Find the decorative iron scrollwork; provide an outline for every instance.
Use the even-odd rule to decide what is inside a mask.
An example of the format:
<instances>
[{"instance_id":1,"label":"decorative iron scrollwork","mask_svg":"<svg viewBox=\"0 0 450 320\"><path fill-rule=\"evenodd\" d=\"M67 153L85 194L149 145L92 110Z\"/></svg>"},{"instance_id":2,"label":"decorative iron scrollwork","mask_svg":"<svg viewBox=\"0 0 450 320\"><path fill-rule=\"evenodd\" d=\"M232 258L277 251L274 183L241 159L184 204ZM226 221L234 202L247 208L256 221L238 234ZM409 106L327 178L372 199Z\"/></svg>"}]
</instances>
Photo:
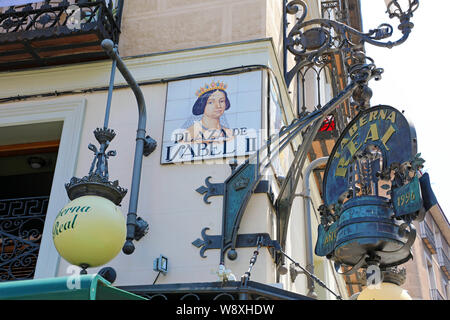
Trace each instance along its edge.
<instances>
[{"instance_id":1,"label":"decorative iron scrollwork","mask_svg":"<svg viewBox=\"0 0 450 320\"><path fill-rule=\"evenodd\" d=\"M206 250L211 249L219 249L221 245L222 236L210 236L206 234L206 231L210 228L206 227L201 231L202 239L198 238L194 241L191 243L198 248L202 248L200 250L200 256L203 258L207 258L204 254Z\"/></svg>"},{"instance_id":2,"label":"decorative iron scrollwork","mask_svg":"<svg viewBox=\"0 0 450 320\"><path fill-rule=\"evenodd\" d=\"M253 234L241 234L237 235L235 247L233 248L256 247L259 245L263 247L267 247L269 249L273 248L277 249L280 248L279 244L276 240L272 240L269 234L265 233L257 233ZM193 245L200 249L200 256L203 258L207 258L204 254L206 250L213 249L222 249L223 236L219 235L207 235L206 232L210 228L206 227L201 231L202 239L198 238L192 242ZM274 256L274 252L270 251L271 255ZM226 250L229 248L225 248L222 250Z\"/></svg>"},{"instance_id":3,"label":"decorative iron scrollwork","mask_svg":"<svg viewBox=\"0 0 450 320\"><path fill-rule=\"evenodd\" d=\"M204 195L203 199L206 204L212 204L208 199L213 196L224 196L225 184L223 183L210 183L211 176L208 176L205 180L206 186L201 186L196 189L197 192ZM267 180L263 180L259 182L254 191L254 193L268 193L269 197L273 197L273 193L271 189ZM247 187L250 181L246 178L243 178L237 182L233 186L235 191L238 191Z\"/></svg>"},{"instance_id":4,"label":"decorative iron scrollwork","mask_svg":"<svg viewBox=\"0 0 450 320\"><path fill-rule=\"evenodd\" d=\"M301 0L293 0L288 3L286 7L286 14L301 16L296 19L296 23L290 30L285 40L285 49L295 56L296 64L286 75L286 82L288 86L296 74L302 67L310 63L315 63L322 56L326 53L337 51L346 52L349 54L354 51L359 51L364 43L368 43L375 46L391 48L401 44L406 41L414 25L410 21L411 17L418 6L418 0L410 1L410 6L408 10L403 11L395 0L390 6L396 8L390 11L390 18L397 17L400 21L399 28L403 35L398 39L394 41L382 41L391 37L394 29L390 24L384 23L366 33L357 30L342 22L330 19L313 19L305 21L307 14L307 6L305 2Z\"/></svg>"},{"instance_id":5,"label":"decorative iron scrollwork","mask_svg":"<svg viewBox=\"0 0 450 320\"><path fill-rule=\"evenodd\" d=\"M21 8L13 6L9 7L4 13L0 13L0 34L7 36L12 33L23 32L25 37L31 36L30 32L37 31L48 32L53 27L55 33L69 33L73 31L75 25L77 29L85 31L96 28L98 23L101 22L104 30L108 33L108 37L117 40L120 32L114 16L114 9L106 4L105 0L91 1L78 1L74 4L66 0L59 1L61 2L51 4L47 1L39 3L28 4ZM76 19L77 25L72 24Z\"/></svg>"},{"instance_id":6,"label":"decorative iron scrollwork","mask_svg":"<svg viewBox=\"0 0 450 320\"><path fill-rule=\"evenodd\" d=\"M211 176L208 176L205 180L206 187L202 186L196 189L197 192L204 195L203 199L206 204L211 204L211 202L207 200L210 198L208 197L222 195L224 194L224 184L222 183L212 183L210 182Z\"/></svg>"}]
</instances>

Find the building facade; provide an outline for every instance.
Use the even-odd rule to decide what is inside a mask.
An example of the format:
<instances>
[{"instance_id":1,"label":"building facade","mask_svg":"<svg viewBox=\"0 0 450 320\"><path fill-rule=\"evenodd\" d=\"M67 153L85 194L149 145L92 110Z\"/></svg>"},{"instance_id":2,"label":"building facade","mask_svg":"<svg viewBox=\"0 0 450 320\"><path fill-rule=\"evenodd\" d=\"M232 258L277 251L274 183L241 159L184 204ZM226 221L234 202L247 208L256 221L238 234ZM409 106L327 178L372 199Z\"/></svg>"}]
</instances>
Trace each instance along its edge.
<instances>
[{"instance_id":1,"label":"building facade","mask_svg":"<svg viewBox=\"0 0 450 320\"><path fill-rule=\"evenodd\" d=\"M418 223L417 228L419 234L414 247L415 259L405 264L406 271L408 276L404 287L407 288L413 298L428 300L448 300L449 262L448 255L449 257L449 223L444 213L438 204L430 209L423 222Z\"/></svg>"}]
</instances>

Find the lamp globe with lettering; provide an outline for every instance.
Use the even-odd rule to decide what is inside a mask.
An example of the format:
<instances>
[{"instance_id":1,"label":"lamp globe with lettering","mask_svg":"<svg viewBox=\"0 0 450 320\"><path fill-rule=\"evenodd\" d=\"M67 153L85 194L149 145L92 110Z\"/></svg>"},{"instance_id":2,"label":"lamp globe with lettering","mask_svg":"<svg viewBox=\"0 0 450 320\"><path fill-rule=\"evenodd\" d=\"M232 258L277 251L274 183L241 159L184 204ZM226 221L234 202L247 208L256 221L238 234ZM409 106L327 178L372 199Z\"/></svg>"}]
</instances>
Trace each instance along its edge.
<instances>
[{"instance_id":1,"label":"lamp globe with lettering","mask_svg":"<svg viewBox=\"0 0 450 320\"><path fill-rule=\"evenodd\" d=\"M96 267L107 263L117 256L121 249L125 241L126 235L126 224L123 215L116 205L111 201L105 198L99 196L87 195L75 199L67 204L58 214L55 220L52 231L53 239L54 244L58 252L65 260L74 265L81 266Z\"/></svg>"}]
</instances>

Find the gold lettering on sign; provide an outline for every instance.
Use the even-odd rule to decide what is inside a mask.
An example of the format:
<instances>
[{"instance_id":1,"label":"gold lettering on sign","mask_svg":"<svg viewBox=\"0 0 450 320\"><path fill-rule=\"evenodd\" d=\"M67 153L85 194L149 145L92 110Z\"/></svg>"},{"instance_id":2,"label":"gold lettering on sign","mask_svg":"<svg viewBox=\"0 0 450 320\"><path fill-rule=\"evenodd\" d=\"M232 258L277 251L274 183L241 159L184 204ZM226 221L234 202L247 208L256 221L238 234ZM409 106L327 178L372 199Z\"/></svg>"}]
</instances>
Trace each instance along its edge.
<instances>
[{"instance_id":1,"label":"gold lettering on sign","mask_svg":"<svg viewBox=\"0 0 450 320\"><path fill-rule=\"evenodd\" d=\"M368 140L375 141L379 139L378 130L376 123L375 123L370 126L370 127L366 137L364 141L365 144Z\"/></svg>"},{"instance_id":2,"label":"gold lettering on sign","mask_svg":"<svg viewBox=\"0 0 450 320\"><path fill-rule=\"evenodd\" d=\"M414 191L408 191L407 193L403 194L397 198L397 204L399 207L407 204L411 201L409 200L413 201L416 199L416 195L415 195Z\"/></svg>"},{"instance_id":3,"label":"gold lettering on sign","mask_svg":"<svg viewBox=\"0 0 450 320\"><path fill-rule=\"evenodd\" d=\"M395 133L396 130L394 129L392 125L391 125L385 133L381 140L381 141L385 147L388 151L390 150L386 144L388 140L389 140L393 133Z\"/></svg>"},{"instance_id":4,"label":"gold lettering on sign","mask_svg":"<svg viewBox=\"0 0 450 320\"><path fill-rule=\"evenodd\" d=\"M386 119L387 120L389 120L393 123L395 123L396 115L397 114L393 111Z\"/></svg>"},{"instance_id":5,"label":"gold lettering on sign","mask_svg":"<svg viewBox=\"0 0 450 320\"><path fill-rule=\"evenodd\" d=\"M384 109L380 109L361 116L358 121L355 121L348 130L348 136L342 139L337 150L335 151L334 158L339 160L335 172L335 176L345 177L347 172L347 168L356 152L365 144L371 141L381 141L386 150L391 151L387 145L387 143L396 131L392 124L384 133L379 130L378 123L382 120L389 121L394 125L396 121L396 111L391 111ZM363 137L360 136L359 129L368 125L370 125L367 134ZM370 122L378 120L378 122L370 123ZM344 154L346 150L349 154Z\"/></svg>"},{"instance_id":6,"label":"gold lettering on sign","mask_svg":"<svg viewBox=\"0 0 450 320\"><path fill-rule=\"evenodd\" d=\"M365 125L366 123L367 125L367 120L366 115L365 115L361 117L359 122L359 126L361 127Z\"/></svg>"},{"instance_id":7,"label":"gold lettering on sign","mask_svg":"<svg viewBox=\"0 0 450 320\"><path fill-rule=\"evenodd\" d=\"M340 146L342 151L344 149L349 140L350 139L344 138L343 138L341 142L341 145Z\"/></svg>"},{"instance_id":8,"label":"gold lettering on sign","mask_svg":"<svg viewBox=\"0 0 450 320\"><path fill-rule=\"evenodd\" d=\"M332 231L334 232L331 232L325 237L324 244L325 245L330 242L334 242L336 238L336 231Z\"/></svg>"},{"instance_id":9,"label":"gold lettering on sign","mask_svg":"<svg viewBox=\"0 0 450 320\"><path fill-rule=\"evenodd\" d=\"M387 111L382 109L378 111L380 112L379 115L379 119L385 120L386 119Z\"/></svg>"},{"instance_id":10,"label":"gold lettering on sign","mask_svg":"<svg viewBox=\"0 0 450 320\"><path fill-rule=\"evenodd\" d=\"M358 139L359 133L358 133L354 135L348 144L348 146L347 147L350 153L350 156L353 157L353 156L359 149L361 145L358 146L358 143L354 141L357 137Z\"/></svg>"},{"instance_id":11,"label":"gold lettering on sign","mask_svg":"<svg viewBox=\"0 0 450 320\"><path fill-rule=\"evenodd\" d=\"M343 156L342 158L340 158L336 169L335 176L339 176L344 177L346 176L347 168L350 162L351 158L347 159L346 160Z\"/></svg>"},{"instance_id":12,"label":"gold lettering on sign","mask_svg":"<svg viewBox=\"0 0 450 320\"><path fill-rule=\"evenodd\" d=\"M350 136L353 136L358 129L358 126L356 122L355 122L349 130Z\"/></svg>"},{"instance_id":13,"label":"gold lettering on sign","mask_svg":"<svg viewBox=\"0 0 450 320\"><path fill-rule=\"evenodd\" d=\"M370 112L369 117L369 122L370 122L377 119L378 111L372 111L374 112Z\"/></svg>"}]
</instances>

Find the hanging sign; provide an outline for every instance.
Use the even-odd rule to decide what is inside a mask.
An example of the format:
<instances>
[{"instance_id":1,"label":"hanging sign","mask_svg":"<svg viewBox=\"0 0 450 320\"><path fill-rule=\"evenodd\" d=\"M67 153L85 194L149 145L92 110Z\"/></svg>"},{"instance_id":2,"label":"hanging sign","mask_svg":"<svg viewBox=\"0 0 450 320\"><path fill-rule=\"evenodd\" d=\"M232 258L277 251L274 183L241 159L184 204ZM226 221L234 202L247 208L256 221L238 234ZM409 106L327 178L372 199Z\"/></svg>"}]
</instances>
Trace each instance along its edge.
<instances>
[{"instance_id":1,"label":"hanging sign","mask_svg":"<svg viewBox=\"0 0 450 320\"><path fill-rule=\"evenodd\" d=\"M364 267L365 255L376 253L380 256L380 266L393 266L406 262L410 257L410 240L403 231L402 222L391 217L402 217L409 214L414 220L423 204L417 169L424 162L417 153L417 145L414 127L409 123L402 113L393 107L381 105L360 112L343 131L332 151L325 170L323 189L324 208L321 212L324 223L319 225L315 253L320 256L325 256L345 265ZM390 251L382 251L389 246ZM334 221L331 224L324 221Z\"/></svg>"},{"instance_id":2,"label":"hanging sign","mask_svg":"<svg viewBox=\"0 0 450 320\"><path fill-rule=\"evenodd\" d=\"M416 175L412 180L412 181L405 185L392 190L392 202L396 216L401 216L409 214L418 211L422 208L423 204L419 180Z\"/></svg>"},{"instance_id":3,"label":"hanging sign","mask_svg":"<svg viewBox=\"0 0 450 320\"><path fill-rule=\"evenodd\" d=\"M338 227L338 223L335 222L326 228L321 224L319 225L318 232L318 238L315 249L315 254L319 256L325 256L330 254L334 251L335 247L336 236Z\"/></svg>"}]
</instances>

